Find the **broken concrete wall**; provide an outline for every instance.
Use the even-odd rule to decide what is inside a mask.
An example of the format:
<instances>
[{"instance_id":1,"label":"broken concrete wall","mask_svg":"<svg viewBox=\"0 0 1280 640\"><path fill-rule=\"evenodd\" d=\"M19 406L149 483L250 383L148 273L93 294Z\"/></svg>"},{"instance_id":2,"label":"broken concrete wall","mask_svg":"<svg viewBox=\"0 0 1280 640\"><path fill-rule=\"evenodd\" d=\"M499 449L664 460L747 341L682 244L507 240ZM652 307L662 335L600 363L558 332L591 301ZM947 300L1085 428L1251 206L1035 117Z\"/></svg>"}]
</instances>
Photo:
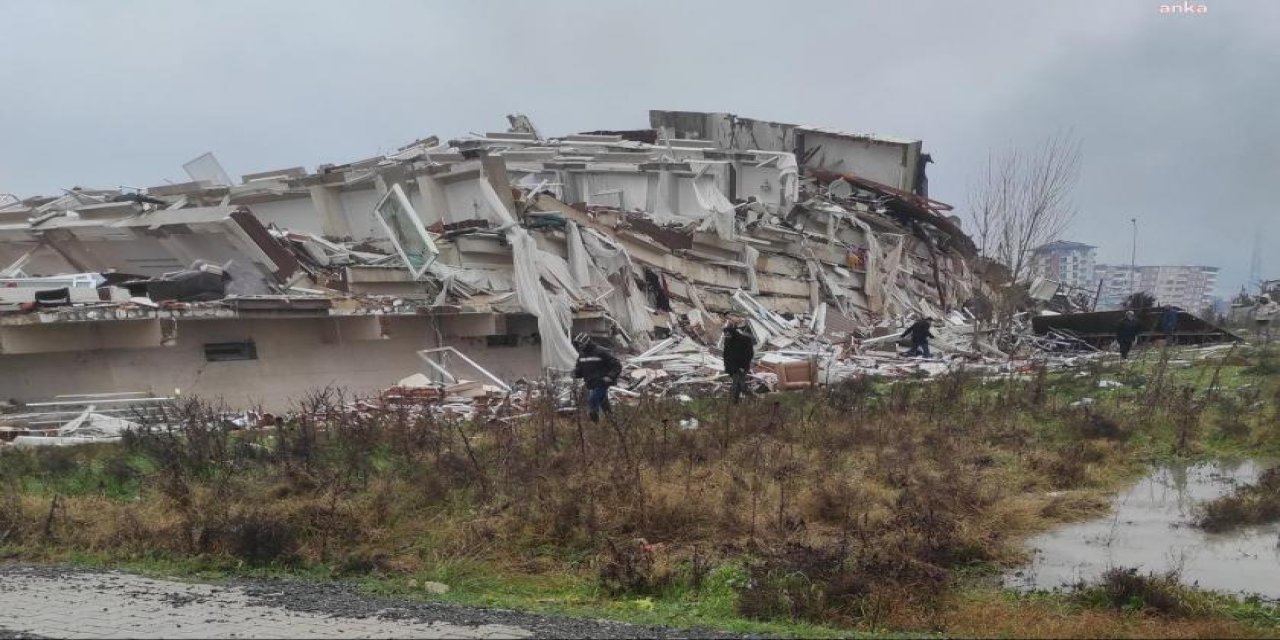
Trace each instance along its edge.
<instances>
[{"instance_id":1,"label":"broken concrete wall","mask_svg":"<svg viewBox=\"0 0 1280 640\"><path fill-rule=\"evenodd\" d=\"M341 195L345 217L353 239L382 238L385 234L372 212L381 195L371 184L368 188L350 188L342 190Z\"/></svg>"},{"instance_id":2,"label":"broken concrete wall","mask_svg":"<svg viewBox=\"0 0 1280 640\"><path fill-rule=\"evenodd\" d=\"M650 125L659 132L659 139L689 138L710 141L726 149L783 151L793 153L803 166L852 173L913 193L921 186L917 184L922 143L917 140L907 140L869 134L848 133L831 129L756 120L725 113L714 113L650 110Z\"/></svg>"},{"instance_id":3,"label":"broken concrete wall","mask_svg":"<svg viewBox=\"0 0 1280 640\"><path fill-rule=\"evenodd\" d=\"M353 303L352 296L402 296L434 314L443 309L530 311L555 318L556 342L570 325L642 343L652 326L674 327L690 309L700 314L734 310L733 293L739 289L758 294L758 303L776 312L815 314L824 303L864 327L909 313L938 317L967 298L964 259L955 251L956 229L948 227L937 203L913 196L920 142L747 119L725 114L654 112L650 115L661 134L654 145L603 133L542 140L530 132L488 134L429 148L411 145L397 153L316 171L263 172L242 186L170 185L150 190L161 209L58 198L39 206L92 210L98 223L69 216L27 225L8 225L0 210L0 235L26 233L7 254L20 256L34 238L57 239L55 257L78 270L120 269L132 260L147 267L143 275L187 267L187 259L229 260L241 293L298 294ZM373 209L383 194L401 189L435 248L406 270ZM217 231L217 219L200 219L222 202L254 208L258 220L279 228L262 241L263 230ZM460 338L501 334L497 321L475 317L436 320ZM635 288L654 275L665 281L670 295L681 302L670 316ZM295 251L302 262L295 277L286 279L289 264L272 250ZM526 261L513 254L513 238L520 241Z\"/></svg>"},{"instance_id":4,"label":"broken concrete wall","mask_svg":"<svg viewBox=\"0 0 1280 640\"><path fill-rule=\"evenodd\" d=\"M67 352L89 352L107 349L128 349L160 347L164 338L160 320L150 318L131 321L90 322L0 327L0 354L4 355Z\"/></svg>"},{"instance_id":5,"label":"broken concrete wall","mask_svg":"<svg viewBox=\"0 0 1280 640\"><path fill-rule=\"evenodd\" d=\"M483 180L478 178L451 180L444 185L444 193L448 208L442 220L447 224L452 224L472 220L483 220L493 223L499 222L498 216L488 202L482 188Z\"/></svg>"},{"instance_id":6,"label":"broken concrete wall","mask_svg":"<svg viewBox=\"0 0 1280 640\"><path fill-rule=\"evenodd\" d=\"M53 249L40 243L39 239L32 236L29 240L19 241L0 241L0 265L12 265L23 259L22 273L33 276L49 276L61 274L75 273L77 269Z\"/></svg>"},{"instance_id":7,"label":"broken concrete wall","mask_svg":"<svg viewBox=\"0 0 1280 640\"><path fill-rule=\"evenodd\" d=\"M6 232L6 239L26 236L19 240L0 243L0 261L7 265L39 246L21 268L28 275L63 273L114 272L152 277L187 268L197 260L225 266L232 277L227 290L234 294L272 293L275 285L291 276L297 262L272 239L258 220L240 207L205 207L155 211L109 219L87 219L74 213L30 224L22 232L15 229Z\"/></svg>"},{"instance_id":8,"label":"broken concrete wall","mask_svg":"<svg viewBox=\"0 0 1280 640\"><path fill-rule=\"evenodd\" d=\"M745 150L759 150L795 152L794 125L743 118L727 113L650 110L650 125L659 132L659 141L666 139L693 139L710 141L723 148Z\"/></svg>"},{"instance_id":9,"label":"broken concrete wall","mask_svg":"<svg viewBox=\"0 0 1280 640\"><path fill-rule=\"evenodd\" d=\"M578 171L566 171L561 174L566 177L563 181L565 188L562 200L566 202L582 202L590 205L611 207L623 210L654 210L657 206L659 176L656 172L588 170Z\"/></svg>"},{"instance_id":10,"label":"broken concrete wall","mask_svg":"<svg viewBox=\"0 0 1280 640\"><path fill-rule=\"evenodd\" d=\"M366 337L368 332L334 329L329 318L278 320L211 320L183 322L178 329L174 347L118 348L95 351L70 351L0 355L0 368L17 374L0 376L0 397L25 399L46 398L61 394L148 391L167 396L177 388L184 393L224 399L231 407L252 407L259 403L267 410L282 411L309 391L331 385L366 394L384 389L411 372L426 370L415 351L447 344L456 347L488 369L508 379L539 375L539 351L526 332L513 339L495 340L483 336L445 337L440 341L432 319L425 317L382 318L386 339L353 339L352 334ZM258 359L248 360L208 361L205 344L254 342ZM102 329L85 324L54 328L64 340L69 333L91 336ZM134 323L111 323L111 332Z\"/></svg>"},{"instance_id":11,"label":"broken concrete wall","mask_svg":"<svg viewBox=\"0 0 1280 640\"><path fill-rule=\"evenodd\" d=\"M323 236L342 237L352 234L330 233L336 229L326 224L325 217L308 196L296 193L265 201L253 202L236 201L237 204L246 204L264 224L273 224L279 228L301 231Z\"/></svg>"},{"instance_id":12,"label":"broken concrete wall","mask_svg":"<svg viewBox=\"0 0 1280 640\"><path fill-rule=\"evenodd\" d=\"M804 159L805 166L839 172L847 172L910 192L915 192L922 143L918 141L889 139L875 136L861 136L817 129L801 128L796 134L798 148L797 155Z\"/></svg>"},{"instance_id":13,"label":"broken concrete wall","mask_svg":"<svg viewBox=\"0 0 1280 640\"><path fill-rule=\"evenodd\" d=\"M308 178L294 180L283 192L267 197L232 197L230 203L248 206L264 224L339 240L353 240L386 239L385 231L373 214L373 209L382 196L371 173L368 178L351 184L329 182ZM417 180L405 180L400 183L410 200L429 226L439 218L430 218L427 214L438 216L441 208L424 197Z\"/></svg>"},{"instance_id":14,"label":"broken concrete wall","mask_svg":"<svg viewBox=\"0 0 1280 640\"><path fill-rule=\"evenodd\" d=\"M734 185L731 191L732 197L743 200L753 198L766 205L775 213L785 213L794 202L788 198L786 178L780 175L776 165L758 166L754 163L745 162L736 164L734 168Z\"/></svg>"}]
</instances>

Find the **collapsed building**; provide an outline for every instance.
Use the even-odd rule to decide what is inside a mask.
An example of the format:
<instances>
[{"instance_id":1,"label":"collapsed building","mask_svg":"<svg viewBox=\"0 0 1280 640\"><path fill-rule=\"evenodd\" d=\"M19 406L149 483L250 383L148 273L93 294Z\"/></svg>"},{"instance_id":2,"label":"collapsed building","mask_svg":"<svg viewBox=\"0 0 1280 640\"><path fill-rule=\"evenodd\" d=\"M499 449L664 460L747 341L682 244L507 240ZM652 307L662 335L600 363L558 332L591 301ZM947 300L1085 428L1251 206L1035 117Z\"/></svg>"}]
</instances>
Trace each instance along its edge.
<instances>
[{"instance_id":1,"label":"collapsed building","mask_svg":"<svg viewBox=\"0 0 1280 640\"><path fill-rule=\"evenodd\" d=\"M825 344L889 334L907 317L955 318L980 286L969 269L976 250L947 205L929 198L922 143L913 141L750 119L720 113L651 111L649 128L543 137L524 116L512 116L510 130L449 140L428 136L391 153L344 164L258 172L232 181L208 154L185 166L192 181L137 190L82 188L0 206L0 395L20 401L71 394L192 393L278 410L311 389L334 384L360 393L382 389L423 366L417 351L452 347L501 379L531 378L573 367L572 333L585 332L639 354L676 337L714 346L724 312L747 316L761 344L777 350L816 348L811 340L797 340L796 326Z\"/></svg>"}]
</instances>

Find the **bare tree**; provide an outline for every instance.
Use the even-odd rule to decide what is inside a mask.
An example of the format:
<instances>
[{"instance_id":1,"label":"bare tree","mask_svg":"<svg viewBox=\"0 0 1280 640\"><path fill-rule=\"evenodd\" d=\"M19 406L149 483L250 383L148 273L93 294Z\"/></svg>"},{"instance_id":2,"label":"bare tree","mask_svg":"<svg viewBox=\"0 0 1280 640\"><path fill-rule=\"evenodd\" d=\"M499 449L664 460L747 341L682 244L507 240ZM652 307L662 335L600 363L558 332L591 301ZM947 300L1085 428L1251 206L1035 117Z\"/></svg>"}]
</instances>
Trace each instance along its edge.
<instances>
[{"instance_id":1,"label":"bare tree","mask_svg":"<svg viewBox=\"0 0 1280 640\"><path fill-rule=\"evenodd\" d=\"M1080 141L1071 132L1052 135L1032 150L1013 148L1001 154L990 153L985 169L970 193L970 209L974 222L974 239L982 255L1006 266L1015 282L1026 279L1030 270L1030 257L1035 248L1053 241L1063 233L1076 214L1070 195L1079 177Z\"/></svg>"}]
</instances>

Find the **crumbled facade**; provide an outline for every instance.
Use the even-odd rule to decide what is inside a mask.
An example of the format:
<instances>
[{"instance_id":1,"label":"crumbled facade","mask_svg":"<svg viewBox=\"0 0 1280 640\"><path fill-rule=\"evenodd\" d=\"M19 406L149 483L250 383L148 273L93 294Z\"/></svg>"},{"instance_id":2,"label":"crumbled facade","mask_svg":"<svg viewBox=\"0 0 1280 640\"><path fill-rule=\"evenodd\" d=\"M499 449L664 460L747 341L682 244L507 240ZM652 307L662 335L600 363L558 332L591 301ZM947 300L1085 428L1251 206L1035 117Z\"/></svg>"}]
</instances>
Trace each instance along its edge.
<instances>
[{"instance_id":1,"label":"crumbled facade","mask_svg":"<svg viewBox=\"0 0 1280 640\"><path fill-rule=\"evenodd\" d=\"M115 392L174 389L277 407L311 387L333 384L363 391L383 388L418 367L417 349L453 345L502 378L531 377L572 366L571 334L583 331L637 353L673 334L714 345L724 312L799 319L831 341L883 335L912 315L943 319L961 309L980 285L969 271L975 248L945 204L928 198L921 142L740 118L729 114L653 111L650 129L543 137L521 116L506 131L452 140L426 137L387 155L341 164L245 174L235 185L208 157L188 168L194 181L131 192L77 189L55 198L33 198L0 209L0 365L6 369L0 394L21 399L78 391ZM752 319L760 340L787 349L789 334Z\"/></svg>"}]
</instances>

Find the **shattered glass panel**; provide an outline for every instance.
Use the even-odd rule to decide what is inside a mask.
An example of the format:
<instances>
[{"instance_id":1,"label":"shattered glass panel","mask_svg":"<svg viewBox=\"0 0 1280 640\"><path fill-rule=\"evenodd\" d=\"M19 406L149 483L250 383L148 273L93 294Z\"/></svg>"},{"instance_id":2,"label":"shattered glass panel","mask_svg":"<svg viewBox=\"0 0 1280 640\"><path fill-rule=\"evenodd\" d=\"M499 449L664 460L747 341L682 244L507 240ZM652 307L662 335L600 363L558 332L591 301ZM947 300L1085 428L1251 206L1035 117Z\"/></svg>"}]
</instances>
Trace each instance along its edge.
<instances>
[{"instance_id":1,"label":"shattered glass panel","mask_svg":"<svg viewBox=\"0 0 1280 640\"><path fill-rule=\"evenodd\" d=\"M383 225L405 264L416 277L420 276L432 262L438 250L429 234L425 229L399 184L394 184L374 209Z\"/></svg>"},{"instance_id":2,"label":"shattered glass panel","mask_svg":"<svg viewBox=\"0 0 1280 640\"><path fill-rule=\"evenodd\" d=\"M234 184L216 158L210 151L182 165L193 181L202 181L221 186L230 186Z\"/></svg>"}]
</instances>

